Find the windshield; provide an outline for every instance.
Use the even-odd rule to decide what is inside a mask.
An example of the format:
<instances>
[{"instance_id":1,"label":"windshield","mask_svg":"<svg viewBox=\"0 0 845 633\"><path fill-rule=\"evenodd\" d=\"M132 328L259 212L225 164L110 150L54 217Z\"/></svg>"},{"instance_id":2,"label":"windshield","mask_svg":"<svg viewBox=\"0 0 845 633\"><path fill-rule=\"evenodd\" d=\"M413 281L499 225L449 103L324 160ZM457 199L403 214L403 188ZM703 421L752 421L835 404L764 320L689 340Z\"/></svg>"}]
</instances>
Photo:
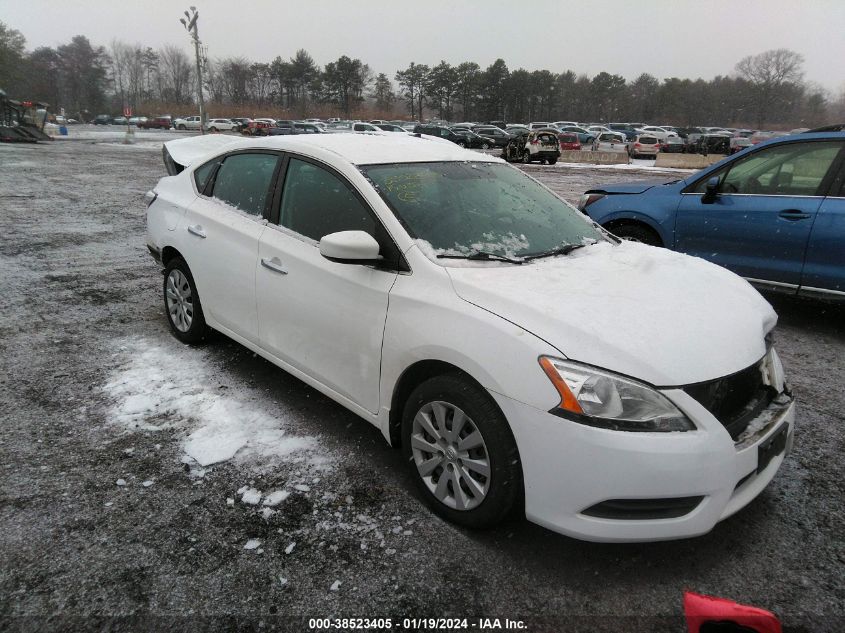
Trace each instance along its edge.
<instances>
[{"instance_id":1,"label":"windshield","mask_svg":"<svg viewBox=\"0 0 845 633\"><path fill-rule=\"evenodd\" d=\"M590 241L603 239L601 233L582 214L520 171L507 165L481 162L435 162L361 166L361 170L370 180L412 237L428 242L438 255L468 255L481 251L512 257L520 257L541 253L567 245L578 245Z\"/></svg>"}]
</instances>

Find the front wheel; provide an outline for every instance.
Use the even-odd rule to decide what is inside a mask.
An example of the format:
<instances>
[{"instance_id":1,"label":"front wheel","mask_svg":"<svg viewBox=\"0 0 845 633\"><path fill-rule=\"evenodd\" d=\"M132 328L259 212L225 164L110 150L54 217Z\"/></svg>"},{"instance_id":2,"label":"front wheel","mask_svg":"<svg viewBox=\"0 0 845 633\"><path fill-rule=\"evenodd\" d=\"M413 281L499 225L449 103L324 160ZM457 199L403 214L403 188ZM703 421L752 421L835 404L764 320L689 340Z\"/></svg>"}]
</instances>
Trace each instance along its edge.
<instances>
[{"instance_id":1,"label":"front wheel","mask_svg":"<svg viewBox=\"0 0 845 633\"><path fill-rule=\"evenodd\" d=\"M481 148L481 149L485 150L489 149L490 145L489 144L485 142L486 143L482 143Z\"/></svg>"},{"instance_id":2,"label":"front wheel","mask_svg":"<svg viewBox=\"0 0 845 633\"><path fill-rule=\"evenodd\" d=\"M184 125L179 125L177 129L181 131L185 131L186 130L186 126Z\"/></svg>"},{"instance_id":3,"label":"front wheel","mask_svg":"<svg viewBox=\"0 0 845 633\"><path fill-rule=\"evenodd\" d=\"M624 240L638 242L653 246L664 246L659 236L655 231L648 227L640 224L630 223L625 223L607 228L611 233Z\"/></svg>"},{"instance_id":4,"label":"front wheel","mask_svg":"<svg viewBox=\"0 0 845 633\"><path fill-rule=\"evenodd\" d=\"M209 329L205 321L202 308L193 277L187 264L180 256L169 261L165 269L163 290L164 296L165 309L172 334L183 343L194 344L201 342L207 337Z\"/></svg>"},{"instance_id":5,"label":"front wheel","mask_svg":"<svg viewBox=\"0 0 845 633\"><path fill-rule=\"evenodd\" d=\"M522 156L522 163L525 164L529 164L531 161L531 155L530 153L527 149L524 154Z\"/></svg>"},{"instance_id":6,"label":"front wheel","mask_svg":"<svg viewBox=\"0 0 845 633\"><path fill-rule=\"evenodd\" d=\"M549 165L555 165L557 161L557 158L552 158L554 159L549 159L548 162Z\"/></svg>"},{"instance_id":7,"label":"front wheel","mask_svg":"<svg viewBox=\"0 0 845 633\"><path fill-rule=\"evenodd\" d=\"M213 133L217 133L219 131L216 127L212 127L208 129L210 130L209 131Z\"/></svg>"},{"instance_id":8,"label":"front wheel","mask_svg":"<svg viewBox=\"0 0 845 633\"><path fill-rule=\"evenodd\" d=\"M489 394L481 387L459 374L448 374L431 378L415 388L405 405L402 424L403 450L412 470L413 477L426 502L434 512L451 521L471 528L484 528L496 525L520 506L523 494L522 471L517 447L507 421Z\"/></svg>"},{"instance_id":9,"label":"front wheel","mask_svg":"<svg viewBox=\"0 0 845 633\"><path fill-rule=\"evenodd\" d=\"M460 147L464 148L466 147L466 143L462 141L460 141L457 143Z\"/></svg>"}]
</instances>

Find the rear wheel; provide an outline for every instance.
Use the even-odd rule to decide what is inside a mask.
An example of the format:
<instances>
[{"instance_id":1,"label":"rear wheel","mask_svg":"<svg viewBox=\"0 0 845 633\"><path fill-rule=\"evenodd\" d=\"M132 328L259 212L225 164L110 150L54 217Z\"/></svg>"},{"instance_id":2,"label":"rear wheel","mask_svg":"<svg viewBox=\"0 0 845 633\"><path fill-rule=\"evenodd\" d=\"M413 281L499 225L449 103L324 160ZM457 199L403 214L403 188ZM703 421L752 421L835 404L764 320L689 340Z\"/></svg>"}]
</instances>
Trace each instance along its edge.
<instances>
[{"instance_id":1,"label":"rear wheel","mask_svg":"<svg viewBox=\"0 0 845 633\"><path fill-rule=\"evenodd\" d=\"M193 344L201 342L207 337L209 329L205 321L203 311L192 275L186 262L179 256L169 261L165 269L163 289L165 308L172 334L183 343Z\"/></svg>"},{"instance_id":2,"label":"rear wheel","mask_svg":"<svg viewBox=\"0 0 845 633\"><path fill-rule=\"evenodd\" d=\"M548 162L549 165L555 165L557 161L557 158L552 158L554 159L549 159Z\"/></svg>"},{"instance_id":3,"label":"rear wheel","mask_svg":"<svg viewBox=\"0 0 845 633\"><path fill-rule=\"evenodd\" d=\"M211 127L210 129L209 127L209 131L213 133L217 133L219 131L218 128L215 127Z\"/></svg>"},{"instance_id":4,"label":"rear wheel","mask_svg":"<svg viewBox=\"0 0 845 633\"><path fill-rule=\"evenodd\" d=\"M448 374L428 379L414 390L404 406L402 428L403 450L412 470L413 477L426 502L434 512L451 521L471 528L485 528L496 524L518 508L522 497L522 473L517 447L507 422L496 404L485 390L460 374Z\"/></svg>"},{"instance_id":5,"label":"rear wheel","mask_svg":"<svg viewBox=\"0 0 845 633\"><path fill-rule=\"evenodd\" d=\"M466 143L464 141L460 141L456 143L461 147L464 148L466 147Z\"/></svg>"},{"instance_id":6,"label":"rear wheel","mask_svg":"<svg viewBox=\"0 0 845 633\"><path fill-rule=\"evenodd\" d=\"M490 146L489 143L485 142L481 144L481 149L487 150Z\"/></svg>"},{"instance_id":7,"label":"rear wheel","mask_svg":"<svg viewBox=\"0 0 845 633\"><path fill-rule=\"evenodd\" d=\"M180 124L177 129L182 131L186 130L186 126L184 124Z\"/></svg>"}]
</instances>

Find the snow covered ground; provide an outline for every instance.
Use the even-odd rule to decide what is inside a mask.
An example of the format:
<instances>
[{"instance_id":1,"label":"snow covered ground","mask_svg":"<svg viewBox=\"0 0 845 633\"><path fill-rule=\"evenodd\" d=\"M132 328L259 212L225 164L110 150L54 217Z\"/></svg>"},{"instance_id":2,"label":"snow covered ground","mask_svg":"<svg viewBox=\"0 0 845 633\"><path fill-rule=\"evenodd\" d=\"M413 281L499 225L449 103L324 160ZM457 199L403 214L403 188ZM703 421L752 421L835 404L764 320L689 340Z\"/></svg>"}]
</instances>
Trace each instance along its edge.
<instances>
[{"instance_id":1,"label":"snow covered ground","mask_svg":"<svg viewBox=\"0 0 845 633\"><path fill-rule=\"evenodd\" d=\"M795 449L771 487L753 504L702 538L682 542L632 545L595 545L567 539L521 521L486 532L463 531L432 516L418 501L400 454L385 445L379 432L308 387L231 341L218 336L201 349L184 347L168 334L160 298L161 274L144 247L144 194L164 172L157 147L174 133L150 132L153 137L128 147L108 135L32 146L0 146L0 403L3 412L0 445L0 629L22 628L36 618L86 616L66 630L126 630L93 617L160 615L166 627L175 613L279 622L286 614L392 616L482 615L543 616L574 631L684 630L679 618L683 588L722 595L776 610L793 631L838 632L845 611L843 486L845 311L840 307L772 299L780 315L776 341L800 404ZM628 167L622 169L529 166L526 170L574 203L586 188L623 179L661 181L679 174Z\"/></svg>"}]
</instances>

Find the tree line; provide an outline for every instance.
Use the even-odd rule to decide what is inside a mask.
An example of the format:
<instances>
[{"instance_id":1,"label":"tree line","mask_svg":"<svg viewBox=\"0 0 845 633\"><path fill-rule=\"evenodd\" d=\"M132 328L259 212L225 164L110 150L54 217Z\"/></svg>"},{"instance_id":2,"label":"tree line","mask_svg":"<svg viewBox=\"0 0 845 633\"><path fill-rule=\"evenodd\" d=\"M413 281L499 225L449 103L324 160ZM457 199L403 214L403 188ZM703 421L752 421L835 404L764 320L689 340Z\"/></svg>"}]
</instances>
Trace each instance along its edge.
<instances>
[{"instance_id":1,"label":"tree line","mask_svg":"<svg viewBox=\"0 0 845 633\"><path fill-rule=\"evenodd\" d=\"M573 71L510 69L502 58L483 68L471 60L453 66L444 61L432 66L413 62L389 76L385 73L374 73L367 63L344 55L322 67L302 48L292 56L259 63L240 57L202 60L205 97L215 115L268 113L280 117L332 116L370 118L435 118L454 121L636 121L679 125L814 126L845 119L845 92L834 99L821 87L803 80L803 56L783 48L740 59L732 73L708 80L672 77L661 79L645 72L630 82L620 75L603 72L591 76ZM109 47L94 46L84 35L75 36L68 44L26 51L24 35L0 22L0 86L11 96L41 100L86 119L101 111L119 111L124 104L133 107L134 112L151 115L177 108L190 110L196 99L195 63L192 56L176 45L157 49L113 41Z\"/></svg>"}]
</instances>

